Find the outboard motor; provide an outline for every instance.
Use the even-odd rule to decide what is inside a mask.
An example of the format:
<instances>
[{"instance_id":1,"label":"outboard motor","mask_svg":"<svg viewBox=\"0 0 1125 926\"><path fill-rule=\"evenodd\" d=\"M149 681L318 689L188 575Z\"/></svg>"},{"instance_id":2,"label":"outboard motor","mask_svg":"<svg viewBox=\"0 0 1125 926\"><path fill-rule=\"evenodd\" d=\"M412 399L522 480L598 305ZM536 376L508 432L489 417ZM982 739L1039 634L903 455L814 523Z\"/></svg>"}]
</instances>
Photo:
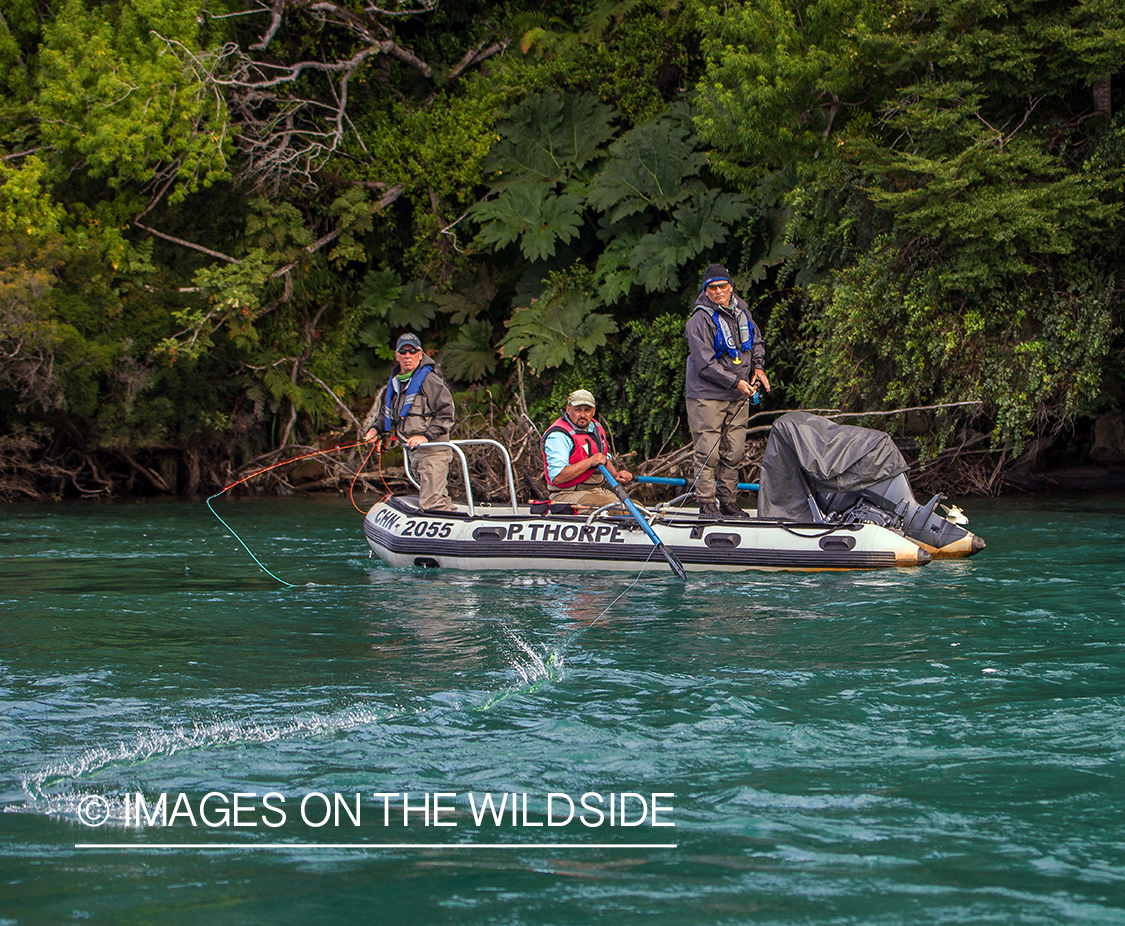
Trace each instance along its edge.
<instances>
[{"instance_id":1,"label":"outboard motor","mask_svg":"<svg viewBox=\"0 0 1125 926\"><path fill-rule=\"evenodd\" d=\"M901 532L936 558L965 557L985 549L984 541L960 526L968 521L954 508L944 518L936 509L943 496L937 494L924 506L915 499L907 478L908 464L889 434L872 429L840 424L805 412L789 412L774 422L762 460L759 496L759 517L796 521L857 523L868 522Z\"/></svg>"},{"instance_id":2,"label":"outboard motor","mask_svg":"<svg viewBox=\"0 0 1125 926\"><path fill-rule=\"evenodd\" d=\"M857 492L837 493L815 493L814 498L827 520L840 520L846 523L867 522L898 530L928 550L936 557L959 557L975 554L986 547L983 539L959 526L967 520L959 514L943 517L935 510L944 497L938 493L924 506L917 502L904 472L874 483Z\"/></svg>"}]
</instances>

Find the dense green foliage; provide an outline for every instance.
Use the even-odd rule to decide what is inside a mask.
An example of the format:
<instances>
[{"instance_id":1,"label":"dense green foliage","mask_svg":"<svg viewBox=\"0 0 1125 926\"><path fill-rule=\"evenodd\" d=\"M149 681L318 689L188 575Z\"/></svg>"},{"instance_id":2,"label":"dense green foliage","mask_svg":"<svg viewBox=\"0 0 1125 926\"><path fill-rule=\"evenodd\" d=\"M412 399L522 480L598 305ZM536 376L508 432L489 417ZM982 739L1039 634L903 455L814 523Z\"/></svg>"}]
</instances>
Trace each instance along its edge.
<instances>
[{"instance_id":1,"label":"dense green foliage","mask_svg":"<svg viewBox=\"0 0 1125 926\"><path fill-rule=\"evenodd\" d=\"M1103 375L1120 377L1122 311L1117 256L1121 246L1121 117L1112 115L1112 96L1096 95L1122 70L1125 13L1102 3L978 2L936 4L909 2L756 5L711 12L700 129L715 146L719 171L748 185L757 181L786 204L784 269L777 278L787 287L771 318L770 340L784 340L791 393L809 404L873 409L980 399L997 444L1014 443L1105 406Z\"/></svg>"},{"instance_id":2,"label":"dense green foliage","mask_svg":"<svg viewBox=\"0 0 1125 926\"><path fill-rule=\"evenodd\" d=\"M1125 12L1107 2L805 0L654 0L402 2L383 9L349 1L266 5L242 0L9 0L0 14L0 465L4 494L190 491L226 484L232 471L277 446L318 442L360 425L391 364L390 342L414 329L456 382L510 395L522 363L529 407L542 427L575 385L594 389L619 450L648 455L684 437L682 328L706 263L730 266L765 330L777 401L863 410L980 400L973 426L1006 448L1112 406L1125 372L1120 280L1125 119L1115 114L1125 46ZM940 444L974 411L940 415L932 439Z\"/></svg>"}]
</instances>

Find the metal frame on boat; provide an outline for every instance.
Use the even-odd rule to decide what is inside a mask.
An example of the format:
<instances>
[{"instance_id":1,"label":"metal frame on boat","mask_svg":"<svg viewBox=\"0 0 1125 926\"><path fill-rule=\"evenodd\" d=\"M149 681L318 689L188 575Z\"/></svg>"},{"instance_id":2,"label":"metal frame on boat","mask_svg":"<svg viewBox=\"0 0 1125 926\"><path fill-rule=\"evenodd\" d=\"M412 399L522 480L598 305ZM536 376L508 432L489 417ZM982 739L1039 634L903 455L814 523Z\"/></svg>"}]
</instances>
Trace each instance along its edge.
<instances>
[{"instance_id":1,"label":"metal frame on boat","mask_svg":"<svg viewBox=\"0 0 1125 926\"><path fill-rule=\"evenodd\" d=\"M450 450L459 458L466 489L466 502L453 512L420 510L416 496L389 496L371 507L364 520L365 535L373 552L390 565L484 570L634 570L654 557L654 542L638 522L615 503L583 515L537 514L517 501L511 458L504 445L487 439L422 444L417 450ZM807 523L759 518L751 511L747 520L701 520L695 507L678 507L689 495L642 511L656 535L689 572L764 570L841 570L920 566L931 562L931 553L897 531L877 524L853 521ZM495 506L474 501L464 446L491 445L503 456L510 504ZM405 453L407 478L417 487Z\"/></svg>"}]
</instances>

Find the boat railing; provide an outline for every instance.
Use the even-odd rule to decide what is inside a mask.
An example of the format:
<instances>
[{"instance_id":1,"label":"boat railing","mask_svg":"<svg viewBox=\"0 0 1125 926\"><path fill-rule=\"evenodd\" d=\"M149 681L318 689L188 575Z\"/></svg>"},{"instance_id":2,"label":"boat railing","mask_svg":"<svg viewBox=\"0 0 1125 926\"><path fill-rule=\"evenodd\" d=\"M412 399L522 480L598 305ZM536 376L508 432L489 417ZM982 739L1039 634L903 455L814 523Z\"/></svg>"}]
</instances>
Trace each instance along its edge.
<instances>
[{"instance_id":1,"label":"boat railing","mask_svg":"<svg viewBox=\"0 0 1125 926\"><path fill-rule=\"evenodd\" d=\"M502 443L488 439L464 439L466 440L430 441L419 444L414 450L426 451L451 450L459 457L464 480L468 513L471 518L476 515L466 455L460 447L476 445L489 445L499 450L504 461L512 511L513 515L519 515L512 463L509 451ZM420 488L410 469L409 453L404 451L404 465L407 478L415 487Z\"/></svg>"}]
</instances>

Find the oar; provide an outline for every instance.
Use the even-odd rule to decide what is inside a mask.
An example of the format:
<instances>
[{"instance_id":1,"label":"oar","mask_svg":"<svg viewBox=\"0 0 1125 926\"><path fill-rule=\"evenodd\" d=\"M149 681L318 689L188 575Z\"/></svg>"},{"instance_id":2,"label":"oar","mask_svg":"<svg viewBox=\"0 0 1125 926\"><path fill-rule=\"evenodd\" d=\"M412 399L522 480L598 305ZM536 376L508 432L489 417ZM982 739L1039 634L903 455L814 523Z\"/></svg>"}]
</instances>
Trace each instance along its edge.
<instances>
[{"instance_id":1,"label":"oar","mask_svg":"<svg viewBox=\"0 0 1125 926\"><path fill-rule=\"evenodd\" d=\"M635 480L639 483L644 483L657 485L678 486L687 486L686 480L682 478L646 476L637 476ZM740 483L737 484L738 490L759 491L759 483Z\"/></svg>"},{"instance_id":2,"label":"oar","mask_svg":"<svg viewBox=\"0 0 1125 926\"><path fill-rule=\"evenodd\" d=\"M655 545L656 549L661 553L679 579L686 581L686 573L682 564L674 552L667 548L655 533L651 526L616 480L604 465L599 464L598 469L614 491L617 496L630 512Z\"/></svg>"}]
</instances>

